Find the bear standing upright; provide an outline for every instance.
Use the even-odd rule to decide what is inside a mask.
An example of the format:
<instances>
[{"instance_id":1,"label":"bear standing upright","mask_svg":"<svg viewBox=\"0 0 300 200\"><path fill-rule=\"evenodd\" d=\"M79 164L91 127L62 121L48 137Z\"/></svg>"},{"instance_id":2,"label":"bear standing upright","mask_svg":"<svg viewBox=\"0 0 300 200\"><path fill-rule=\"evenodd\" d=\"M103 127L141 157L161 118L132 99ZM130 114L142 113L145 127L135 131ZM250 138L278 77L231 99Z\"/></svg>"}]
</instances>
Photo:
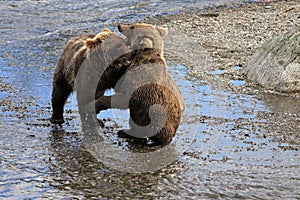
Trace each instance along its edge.
<instances>
[{"instance_id":1,"label":"bear standing upright","mask_svg":"<svg viewBox=\"0 0 300 200\"><path fill-rule=\"evenodd\" d=\"M108 29L105 28L104 30L96 35L92 34L83 34L71 39L66 46L55 68L53 80L52 101L52 116L50 120L52 124L60 124L64 123L63 114L63 110L65 102L70 94L76 89L80 117L82 122L83 128L92 127L97 127L98 123L96 116L97 110L95 113L95 99L103 95L106 89L113 88L119 79L125 72L131 57L131 51L126 45L125 40L118 36Z\"/></svg>"},{"instance_id":2,"label":"bear standing upright","mask_svg":"<svg viewBox=\"0 0 300 200\"><path fill-rule=\"evenodd\" d=\"M171 78L166 69L166 63L163 54L163 38L168 34L167 30L161 27L156 27L149 24L136 24L131 26L121 25L118 27L120 32L126 36L130 46L134 53L131 65L127 69L125 74L116 85L114 89L117 94L110 96L101 96L97 106L104 108L111 108L130 109L130 130L120 131L118 136L125 137L136 137L140 138L147 137L151 138L155 143L165 145L171 142L178 128L184 108L184 101L178 88Z\"/></svg>"}]
</instances>

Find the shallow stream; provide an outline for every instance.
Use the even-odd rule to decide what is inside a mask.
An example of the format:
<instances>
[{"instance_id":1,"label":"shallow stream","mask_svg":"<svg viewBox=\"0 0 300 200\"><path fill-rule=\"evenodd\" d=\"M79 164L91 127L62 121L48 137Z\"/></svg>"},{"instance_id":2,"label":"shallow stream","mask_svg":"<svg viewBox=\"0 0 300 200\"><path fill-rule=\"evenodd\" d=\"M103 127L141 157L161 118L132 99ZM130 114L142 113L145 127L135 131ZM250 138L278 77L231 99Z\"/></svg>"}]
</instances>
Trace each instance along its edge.
<instances>
[{"instance_id":1,"label":"shallow stream","mask_svg":"<svg viewBox=\"0 0 300 200\"><path fill-rule=\"evenodd\" d=\"M225 71L219 70L211 70L205 65L202 70L206 72L202 79L194 77L191 69L180 62L169 62L168 70L182 91L186 104L186 108L182 122L173 143L167 148L172 159L168 161L167 165L153 171L142 173L135 173L131 170L125 169L126 157L136 151L139 147L117 138L116 133L119 129L128 127L128 111L106 111L97 116L105 119L104 135L116 150L112 161L101 160L82 143L75 95L70 97L65 108L66 124L60 129L53 129L49 122L51 107L50 103L53 71L65 44L72 37L83 32L99 32L104 26L116 30L117 23L129 23L148 17L178 12L181 8L203 7L224 3L220 1L146 1L86 1L82 2L72 1L27 1L1 1L0 79L0 199L29 199L33 198L68 199L128 198L171 199L261 198L265 199L284 198L296 199L300 197L300 157L299 146L300 100L292 97L264 93L260 95L240 93L236 90L229 89L217 82ZM172 42L166 41L166 58L175 51L171 46ZM247 84L242 80L231 80L233 89ZM159 157L155 162L166 162L165 157ZM241 70L241 67L233 67L232 70ZM205 52L200 46L198 51ZM177 34L170 32L170 37Z\"/></svg>"}]
</instances>

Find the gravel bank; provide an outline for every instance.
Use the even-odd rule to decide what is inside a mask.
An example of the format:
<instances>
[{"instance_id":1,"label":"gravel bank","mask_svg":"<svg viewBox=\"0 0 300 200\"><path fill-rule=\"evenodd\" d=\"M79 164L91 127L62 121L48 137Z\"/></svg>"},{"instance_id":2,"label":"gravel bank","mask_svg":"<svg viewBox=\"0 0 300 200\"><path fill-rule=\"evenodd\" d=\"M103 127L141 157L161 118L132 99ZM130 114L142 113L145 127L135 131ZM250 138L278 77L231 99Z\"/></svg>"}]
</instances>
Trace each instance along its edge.
<instances>
[{"instance_id":1,"label":"gravel bank","mask_svg":"<svg viewBox=\"0 0 300 200\"><path fill-rule=\"evenodd\" d=\"M254 54L255 50L270 39L300 25L300 10L299 1L275 1L277 2L264 3L230 4L226 6L211 8L205 10L199 9L184 11L178 14L161 17L157 19L146 20L146 21L169 27L174 30L183 33L197 41L205 50L209 52L211 58L209 70L225 70L218 75L226 79L245 80L242 70L232 70L232 66L239 66L243 67L248 61L250 56ZM204 69L198 66L193 68L194 70L193 75L197 74L196 70L200 71ZM166 53L167 60L173 60L174 58ZM244 86L256 86L248 83ZM244 91L246 87L242 87Z\"/></svg>"},{"instance_id":2,"label":"gravel bank","mask_svg":"<svg viewBox=\"0 0 300 200\"><path fill-rule=\"evenodd\" d=\"M168 44L165 45L166 59L171 63L180 63L187 66L192 79L199 80L203 80L215 85L218 84L218 88L225 91L231 91L238 95L245 94L249 97L255 94L270 107L271 113L262 112L257 115L257 118L267 120L267 124L263 125L266 130L266 136L273 136L277 142L286 141L293 145L294 143L297 149L300 141L294 139L299 136L300 102L299 94L284 94L269 90L263 88L254 83L246 82L243 67L254 53L256 49L270 39L283 33L300 25L300 6L299 1L279 1L268 3L255 3L235 4L203 10L197 9L184 11L178 14L161 17L145 20L148 22L164 26L188 36L198 42L209 55L210 60L203 64L209 66L193 65L189 66L190 63L168 51ZM238 87L232 83L232 80L243 81L242 85ZM183 40L180 36L171 40L174 42ZM187 50L186 54L196 54ZM194 49L192 46L187 49Z\"/></svg>"}]
</instances>

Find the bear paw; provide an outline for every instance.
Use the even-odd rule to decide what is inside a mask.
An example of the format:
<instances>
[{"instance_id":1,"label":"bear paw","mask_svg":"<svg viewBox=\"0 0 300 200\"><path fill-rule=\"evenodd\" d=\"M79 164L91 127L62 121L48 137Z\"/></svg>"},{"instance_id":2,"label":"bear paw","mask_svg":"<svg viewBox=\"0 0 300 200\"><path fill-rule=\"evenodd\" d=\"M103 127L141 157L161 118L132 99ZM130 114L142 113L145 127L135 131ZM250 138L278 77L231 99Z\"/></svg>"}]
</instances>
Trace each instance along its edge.
<instances>
[{"instance_id":1,"label":"bear paw","mask_svg":"<svg viewBox=\"0 0 300 200\"><path fill-rule=\"evenodd\" d=\"M104 128L105 126L104 122L102 121L104 120L97 119L99 124L101 128Z\"/></svg>"},{"instance_id":2,"label":"bear paw","mask_svg":"<svg viewBox=\"0 0 300 200\"><path fill-rule=\"evenodd\" d=\"M123 138L134 138L134 137L126 133L127 132L129 131L127 130L128 131L123 130L121 130L117 132L118 137Z\"/></svg>"},{"instance_id":3,"label":"bear paw","mask_svg":"<svg viewBox=\"0 0 300 200\"><path fill-rule=\"evenodd\" d=\"M60 125L64 123L65 122L64 119L55 119L51 118L50 121L52 124L56 124Z\"/></svg>"}]
</instances>

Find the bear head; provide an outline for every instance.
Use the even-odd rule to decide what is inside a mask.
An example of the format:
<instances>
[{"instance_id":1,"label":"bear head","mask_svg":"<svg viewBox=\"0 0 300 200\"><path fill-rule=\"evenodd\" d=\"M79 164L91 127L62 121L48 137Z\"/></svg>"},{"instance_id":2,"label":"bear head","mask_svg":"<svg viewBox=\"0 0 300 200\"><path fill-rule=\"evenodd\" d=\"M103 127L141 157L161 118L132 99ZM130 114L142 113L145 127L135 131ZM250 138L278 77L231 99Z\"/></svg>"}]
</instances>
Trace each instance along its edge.
<instances>
[{"instance_id":1,"label":"bear head","mask_svg":"<svg viewBox=\"0 0 300 200\"><path fill-rule=\"evenodd\" d=\"M90 60L94 60L94 63L100 63L107 66L111 65L115 65L117 64L120 68L124 65L128 65L131 59L132 50L126 45L126 41L122 38L116 35L110 30L106 28L104 28L102 32L98 33L97 35L92 38L87 38L84 43L87 50L87 56Z\"/></svg>"},{"instance_id":2,"label":"bear head","mask_svg":"<svg viewBox=\"0 0 300 200\"><path fill-rule=\"evenodd\" d=\"M129 25L118 25L118 30L127 37L127 45L129 45L132 50L144 49L148 49L152 48L155 49L159 49L163 54L163 38L165 38L168 33L168 29L159 26L155 26L150 24L145 24L135 23L137 24Z\"/></svg>"}]
</instances>

